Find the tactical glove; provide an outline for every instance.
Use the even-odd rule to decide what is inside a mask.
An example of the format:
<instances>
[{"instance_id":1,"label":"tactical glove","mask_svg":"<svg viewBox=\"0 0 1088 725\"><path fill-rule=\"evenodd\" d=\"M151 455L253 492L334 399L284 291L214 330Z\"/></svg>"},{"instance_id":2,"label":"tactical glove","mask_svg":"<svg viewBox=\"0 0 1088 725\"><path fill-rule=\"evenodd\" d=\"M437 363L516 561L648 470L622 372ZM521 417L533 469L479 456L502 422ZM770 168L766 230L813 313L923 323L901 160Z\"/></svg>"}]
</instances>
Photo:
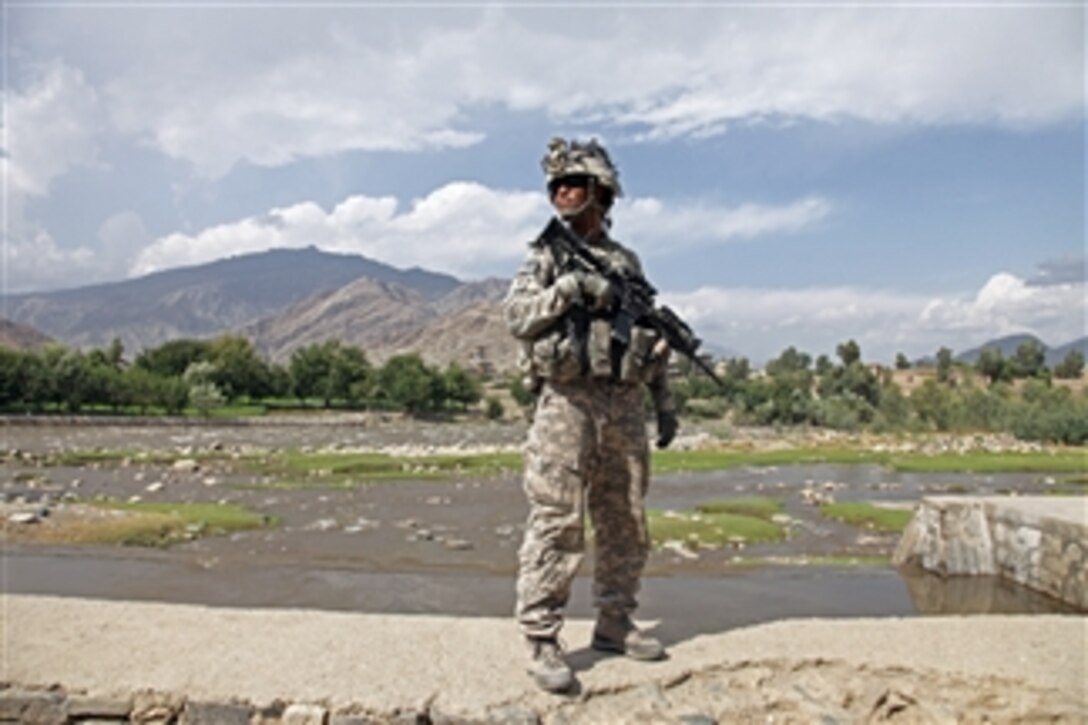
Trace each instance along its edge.
<instances>
[{"instance_id":1,"label":"tactical glove","mask_svg":"<svg viewBox=\"0 0 1088 725\"><path fill-rule=\"evenodd\" d=\"M666 448L674 439L679 427L677 416L673 411L667 410L662 410L657 412L657 439L656 444L659 449Z\"/></svg>"},{"instance_id":2,"label":"tactical glove","mask_svg":"<svg viewBox=\"0 0 1088 725\"><path fill-rule=\"evenodd\" d=\"M611 283L604 277L596 273L578 272L580 276L580 284L583 296L587 303L595 309L602 310L611 306L614 298L614 293Z\"/></svg>"},{"instance_id":3,"label":"tactical glove","mask_svg":"<svg viewBox=\"0 0 1088 725\"><path fill-rule=\"evenodd\" d=\"M558 295L567 302L573 304L582 302L582 286L579 272L570 272L562 275L555 281L554 287Z\"/></svg>"}]
</instances>

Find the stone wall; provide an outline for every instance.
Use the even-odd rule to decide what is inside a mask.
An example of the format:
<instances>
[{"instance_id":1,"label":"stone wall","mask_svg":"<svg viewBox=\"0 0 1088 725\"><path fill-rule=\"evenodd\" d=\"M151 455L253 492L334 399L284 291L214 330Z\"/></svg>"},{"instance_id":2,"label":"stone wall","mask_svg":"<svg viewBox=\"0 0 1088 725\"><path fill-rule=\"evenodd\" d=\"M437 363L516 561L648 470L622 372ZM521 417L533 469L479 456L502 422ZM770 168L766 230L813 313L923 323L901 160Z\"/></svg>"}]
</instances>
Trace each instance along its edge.
<instances>
[{"instance_id":1,"label":"stone wall","mask_svg":"<svg viewBox=\"0 0 1088 725\"><path fill-rule=\"evenodd\" d=\"M914 564L943 576L997 575L1019 583L1088 611L1088 497L928 497L920 503L897 548L893 560L896 565Z\"/></svg>"}]
</instances>

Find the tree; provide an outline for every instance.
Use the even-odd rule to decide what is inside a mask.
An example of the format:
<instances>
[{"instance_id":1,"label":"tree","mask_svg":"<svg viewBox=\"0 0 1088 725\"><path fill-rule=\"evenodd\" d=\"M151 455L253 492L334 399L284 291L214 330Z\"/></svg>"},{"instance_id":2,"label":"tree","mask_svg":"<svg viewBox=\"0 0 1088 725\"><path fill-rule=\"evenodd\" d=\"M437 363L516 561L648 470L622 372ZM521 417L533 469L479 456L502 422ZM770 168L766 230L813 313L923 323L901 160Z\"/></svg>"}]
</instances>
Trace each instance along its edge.
<instances>
[{"instance_id":1,"label":"tree","mask_svg":"<svg viewBox=\"0 0 1088 725\"><path fill-rule=\"evenodd\" d=\"M953 352L948 348L942 346L937 353L937 364L936 369L938 382L946 384L953 384L952 372L953 366Z\"/></svg>"},{"instance_id":2,"label":"tree","mask_svg":"<svg viewBox=\"0 0 1088 725\"><path fill-rule=\"evenodd\" d=\"M1077 379L1082 376L1085 366L1085 355L1079 350L1072 348L1063 360L1056 365L1053 370L1055 377L1063 379Z\"/></svg>"},{"instance_id":3,"label":"tree","mask_svg":"<svg viewBox=\"0 0 1088 725\"><path fill-rule=\"evenodd\" d=\"M321 397L327 408L332 402L326 396L326 382L332 365L330 350L326 344L316 343L295 350L291 355L288 366L292 392L301 401L314 397Z\"/></svg>"},{"instance_id":4,"label":"tree","mask_svg":"<svg viewBox=\"0 0 1088 725\"><path fill-rule=\"evenodd\" d=\"M271 374L267 363L259 357L251 341L237 335L222 335L211 342L207 349L207 359L215 366L211 380L225 397L228 402L243 396L254 398L266 397L271 391Z\"/></svg>"},{"instance_id":5,"label":"tree","mask_svg":"<svg viewBox=\"0 0 1088 725\"><path fill-rule=\"evenodd\" d=\"M377 391L383 399L408 412L414 414L436 410L441 404L441 383L439 377L425 365L419 355L415 353L395 356L389 359L376 373Z\"/></svg>"},{"instance_id":6,"label":"tree","mask_svg":"<svg viewBox=\"0 0 1088 725\"><path fill-rule=\"evenodd\" d=\"M214 381L217 370L213 363L206 361L192 363L183 375L183 381L188 387L188 401L194 405L201 415L207 416L212 408L217 407L223 404L225 397Z\"/></svg>"},{"instance_id":7,"label":"tree","mask_svg":"<svg viewBox=\"0 0 1088 725\"><path fill-rule=\"evenodd\" d=\"M208 416L213 408L221 406L224 402L224 397L214 383L208 382L200 382L191 386L189 390L189 401L198 411L203 416Z\"/></svg>"},{"instance_id":8,"label":"tree","mask_svg":"<svg viewBox=\"0 0 1088 725\"><path fill-rule=\"evenodd\" d=\"M839 357L843 366L848 366L853 363L860 361L861 355L860 347L856 341L852 339L838 345L836 349L836 353Z\"/></svg>"},{"instance_id":9,"label":"tree","mask_svg":"<svg viewBox=\"0 0 1088 725\"><path fill-rule=\"evenodd\" d=\"M356 347L344 346L337 339L298 348L291 356L288 367L292 392L301 400L312 397L321 397L325 408L330 408L334 399L347 400L351 405L366 394L373 371L362 350Z\"/></svg>"},{"instance_id":10,"label":"tree","mask_svg":"<svg viewBox=\"0 0 1088 725\"><path fill-rule=\"evenodd\" d=\"M1015 376L1021 378L1031 378L1044 377L1046 373L1045 358L1045 351L1039 343L1033 340L1019 345L1012 359L1012 364Z\"/></svg>"},{"instance_id":11,"label":"tree","mask_svg":"<svg viewBox=\"0 0 1088 725\"><path fill-rule=\"evenodd\" d=\"M536 397L529 389L524 380L521 376L517 376L509 383L509 390L511 395L514 400L521 408L526 409L530 407L535 401Z\"/></svg>"},{"instance_id":12,"label":"tree","mask_svg":"<svg viewBox=\"0 0 1088 725\"><path fill-rule=\"evenodd\" d=\"M999 347L987 347L981 351L975 365L977 371L988 379L991 385L1004 380L1008 380L1011 376L1011 368L1004 357Z\"/></svg>"},{"instance_id":13,"label":"tree","mask_svg":"<svg viewBox=\"0 0 1088 725\"><path fill-rule=\"evenodd\" d=\"M113 367L119 369L123 362L124 346L120 338L114 337L105 351L106 361Z\"/></svg>"},{"instance_id":14,"label":"tree","mask_svg":"<svg viewBox=\"0 0 1088 725\"><path fill-rule=\"evenodd\" d=\"M737 358L731 358L726 362L725 373L725 377L737 383L741 383L747 380L751 373L751 369L749 361L746 357L741 357Z\"/></svg>"},{"instance_id":15,"label":"tree","mask_svg":"<svg viewBox=\"0 0 1088 725\"><path fill-rule=\"evenodd\" d=\"M812 361L811 357L806 353L801 352L791 345L781 353L778 357L768 362L766 366L766 372L772 376L783 373L807 371Z\"/></svg>"},{"instance_id":16,"label":"tree","mask_svg":"<svg viewBox=\"0 0 1088 725\"><path fill-rule=\"evenodd\" d=\"M835 368L831 374L821 379L819 386L819 392L822 397L827 398L835 396L854 396L864 401L874 408L879 404L880 384L878 377L871 369L855 359L852 363Z\"/></svg>"},{"instance_id":17,"label":"tree","mask_svg":"<svg viewBox=\"0 0 1088 725\"><path fill-rule=\"evenodd\" d=\"M960 404L955 390L935 380L929 379L913 392L909 399L912 406L920 419L940 431L948 431L958 425L960 414Z\"/></svg>"},{"instance_id":18,"label":"tree","mask_svg":"<svg viewBox=\"0 0 1088 725\"><path fill-rule=\"evenodd\" d=\"M478 402L481 398L482 393L480 384L455 362L451 362L442 376L442 391L446 400L464 410L469 406Z\"/></svg>"},{"instance_id":19,"label":"tree","mask_svg":"<svg viewBox=\"0 0 1088 725\"><path fill-rule=\"evenodd\" d=\"M817 375L822 377L830 374L834 368L834 366L829 357L825 354L822 354L817 357L815 364L815 371Z\"/></svg>"},{"instance_id":20,"label":"tree","mask_svg":"<svg viewBox=\"0 0 1088 725\"><path fill-rule=\"evenodd\" d=\"M145 350L136 357L134 364L156 374L166 377L181 377L192 363L209 359L209 341L181 338L175 340L171 340L156 348Z\"/></svg>"},{"instance_id":21,"label":"tree","mask_svg":"<svg viewBox=\"0 0 1088 725\"><path fill-rule=\"evenodd\" d=\"M154 402L165 410L169 415L177 415L183 412L189 401L190 386L180 377L152 376Z\"/></svg>"},{"instance_id":22,"label":"tree","mask_svg":"<svg viewBox=\"0 0 1088 725\"><path fill-rule=\"evenodd\" d=\"M68 349L61 346L48 346L43 357L46 363L46 371L53 383L54 401L63 404L69 412L78 413L90 397L90 365L82 351Z\"/></svg>"},{"instance_id":23,"label":"tree","mask_svg":"<svg viewBox=\"0 0 1088 725\"><path fill-rule=\"evenodd\" d=\"M349 405L355 406L361 398L365 398L373 371L364 353L360 348L341 345L339 341L330 341L328 352L330 363L324 394L327 408L332 399L342 399L347 401Z\"/></svg>"},{"instance_id":24,"label":"tree","mask_svg":"<svg viewBox=\"0 0 1088 725\"><path fill-rule=\"evenodd\" d=\"M907 357L901 352L897 354L895 360L895 366L897 370L906 370L911 368L911 364Z\"/></svg>"},{"instance_id":25,"label":"tree","mask_svg":"<svg viewBox=\"0 0 1088 725\"><path fill-rule=\"evenodd\" d=\"M159 388L163 379L143 368L135 366L131 366L123 370L121 384L123 405L136 406L141 413L145 413L148 407L160 401ZM179 379L173 378L183 385Z\"/></svg>"}]
</instances>

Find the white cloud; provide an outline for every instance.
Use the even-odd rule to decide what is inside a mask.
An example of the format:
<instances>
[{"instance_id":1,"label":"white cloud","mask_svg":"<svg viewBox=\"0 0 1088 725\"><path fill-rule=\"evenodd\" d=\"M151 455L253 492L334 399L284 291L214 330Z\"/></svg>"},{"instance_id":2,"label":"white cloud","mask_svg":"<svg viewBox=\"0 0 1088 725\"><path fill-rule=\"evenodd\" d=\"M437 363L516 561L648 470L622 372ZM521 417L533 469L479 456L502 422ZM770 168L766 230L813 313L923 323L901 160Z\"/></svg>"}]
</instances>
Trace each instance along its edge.
<instances>
[{"instance_id":1,"label":"white cloud","mask_svg":"<svg viewBox=\"0 0 1088 725\"><path fill-rule=\"evenodd\" d=\"M911 357L934 354L941 345L959 352L1000 336L1021 332L1034 333L1049 344L1062 344L1085 334L1086 287L1083 282L1036 287L1006 272L993 275L975 295L930 297L890 291L847 287L787 290L742 288L734 289L705 288L688 293L663 295L663 300L685 317L703 338L762 362L792 345L815 354L832 354L837 343L853 338L860 343L866 360L890 362L898 351Z\"/></svg>"},{"instance_id":2,"label":"white cloud","mask_svg":"<svg viewBox=\"0 0 1088 725\"><path fill-rule=\"evenodd\" d=\"M8 91L4 98L6 127L0 169L5 179L3 258L2 293L11 293L70 285L73 268L84 272L98 265L94 252L84 244L74 248L61 247L42 225L28 215L28 206L34 198L46 196L52 183L76 166L97 163L97 136L105 122L98 95L79 70L59 61L32 69L29 83L22 91Z\"/></svg>"},{"instance_id":3,"label":"white cloud","mask_svg":"<svg viewBox=\"0 0 1088 725\"><path fill-rule=\"evenodd\" d=\"M328 251L358 253L399 267L415 266L462 275L503 268L523 254L525 245L548 212L547 200L540 193L494 190L470 182L454 182L440 188L401 211L394 197L351 196L328 212L310 201L272 211L263 217L253 217L207 229L195 235L173 234L155 241L140 254L131 270L136 275L179 265L204 262L226 256L275 248L294 248L314 245Z\"/></svg>"},{"instance_id":4,"label":"white cloud","mask_svg":"<svg viewBox=\"0 0 1088 725\"><path fill-rule=\"evenodd\" d=\"M723 132L731 123L800 117L833 121L847 117L876 123L1033 125L1077 117L1084 109L1083 8L994 7L750 8L447 8L439 12L358 7L298 12L283 8L159 10L114 14L90 36L84 31L95 9L20 11L49 29L24 35L31 51L77 58L101 78L116 124L171 156L188 160L205 176L220 176L239 160L267 166L348 150L420 150L470 145L482 137L467 115L479 109L543 111L562 124L618 127L630 138L705 137Z\"/></svg>"},{"instance_id":5,"label":"white cloud","mask_svg":"<svg viewBox=\"0 0 1088 725\"><path fill-rule=\"evenodd\" d=\"M97 93L86 81L81 71L57 62L45 68L23 92L11 92L5 99L6 109L5 169L9 193L38 196L45 195L51 182L76 165L90 163L95 159L95 137L102 127L103 119Z\"/></svg>"},{"instance_id":6,"label":"white cloud","mask_svg":"<svg viewBox=\"0 0 1088 725\"><path fill-rule=\"evenodd\" d=\"M648 255L661 252L673 253L680 249L735 240L749 239L760 235L796 232L809 227L826 217L832 210L832 204L828 200L817 197L809 197L781 206L746 203L733 207L719 207L697 202L679 206L666 204L655 198L644 198L626 202L621 199L616 215L619 219L617 236L632 242Z\"/></svg>"},{"instance_id":7,"label":"white cloud","mask_svg":"<svg viewBox=\"0 0 1088 725\"><path fill-rule=\"evenodd\" d=\"M331 251L359 253L400 267L415 266L470 277L509 273L524 254L526 242L534 237L551 212L545 196L538 192L499 190L468 182L455 182L443 186L402 210L394 197L351 196L327 212L314 202L306 202L204 230L194 235L176 233L154 241L139 254L130 272L144 274L165 268L205 262L233 254L312 245ZM635 240L640 250L675 249L675 239L682 238L690 245L705 245L783 232L794 232L824 217L831 205L822 199L805 199L780 207L746 204L733 208L716 208L703 203L664 202L656 198L625 201L617 213L623 219L622 234ZM693 237L689 229L701 230Z\"/></svg>"},{"instance_id":8,"label":"white cloud","mask_svg":"<svg viewBox=\"0 0 1088 725\"><path fill-rule=\"evenodd\" d=\"M90 283L100 271L98 259L93 250L85 246L72 249L59 247L47 232L41 229L28 229L27 236L15 240L8 238L3 248L4 271L3 288L0 292L7 294L61 288L72 286L72 270L80 270L80 280Z\"/></svg>"}]
</instances>

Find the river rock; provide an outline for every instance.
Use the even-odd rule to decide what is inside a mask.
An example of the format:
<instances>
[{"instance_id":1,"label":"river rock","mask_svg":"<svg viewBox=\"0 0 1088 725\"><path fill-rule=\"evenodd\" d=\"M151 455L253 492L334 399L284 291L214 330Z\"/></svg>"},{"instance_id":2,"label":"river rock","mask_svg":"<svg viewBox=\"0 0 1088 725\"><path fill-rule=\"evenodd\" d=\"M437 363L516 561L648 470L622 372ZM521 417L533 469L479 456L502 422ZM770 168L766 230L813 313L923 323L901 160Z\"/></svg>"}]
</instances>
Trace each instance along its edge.
<instances>
[{"instance_id":1,"label":"river rock","mask_svg":"<svg viewBox=\"0 0 1088 725\"><path fill-rule=\"evenodd\" d=\"M171 468L173 471L187 473L197 472L200 468L200 464L195 460L186 458L175 461Z\"/></svg>"},{"instance_id":2,"label":"river rock","mask_svg":"<svg viewBox=\"0 0 1088 725\"><path fill-rule=\"evenodd\" d=\"M17 512L12 514L7 518L10 523L25 525L38 523L41 520L37 512Z\"/></svg>"},{"instance_id":3,"label":"river rock","mask_svg":"<svg viewBox=\"0 0 1088 725\"><path fill-rule=\"evenodd\" d=\"M243 705L231 704L187 702L182 713L178 725L249 725L251 718L252 708Z\"/></svg>"},{"instance_id":4,"label":"river rock","mask_svg":"<svg viewBox=\"0 0 1088 725\"><path fill-rule=\"evenodd\" d=\"M327 714L327 710L319 705L311 704L296 703L288 706L283 713L282 720L283 725L325 725Z\"/></svg>"},{"instance_id":5,"label":"river rock","mask_svg":"<svg viewBox=\"0 0 1088 725\"><path fill-rule=\"evenodd\" d=\"M452 550L470 550L474 548L473 544L467 540L455 538L451 538L445 542L445 548Z\"/></svg>"},{"instance_id":6,"label":"river rock","mask_svg":"<svg viewBox=\"0 0 1088 725\"><path fill-rule=\"evenodd\" d=\"M114 698L96 697L81 695L72 695L68 701L68 716L81 722L93 719L108 719L127 720L132 707L132 698Z\"/></svg>"}]
</instances>

